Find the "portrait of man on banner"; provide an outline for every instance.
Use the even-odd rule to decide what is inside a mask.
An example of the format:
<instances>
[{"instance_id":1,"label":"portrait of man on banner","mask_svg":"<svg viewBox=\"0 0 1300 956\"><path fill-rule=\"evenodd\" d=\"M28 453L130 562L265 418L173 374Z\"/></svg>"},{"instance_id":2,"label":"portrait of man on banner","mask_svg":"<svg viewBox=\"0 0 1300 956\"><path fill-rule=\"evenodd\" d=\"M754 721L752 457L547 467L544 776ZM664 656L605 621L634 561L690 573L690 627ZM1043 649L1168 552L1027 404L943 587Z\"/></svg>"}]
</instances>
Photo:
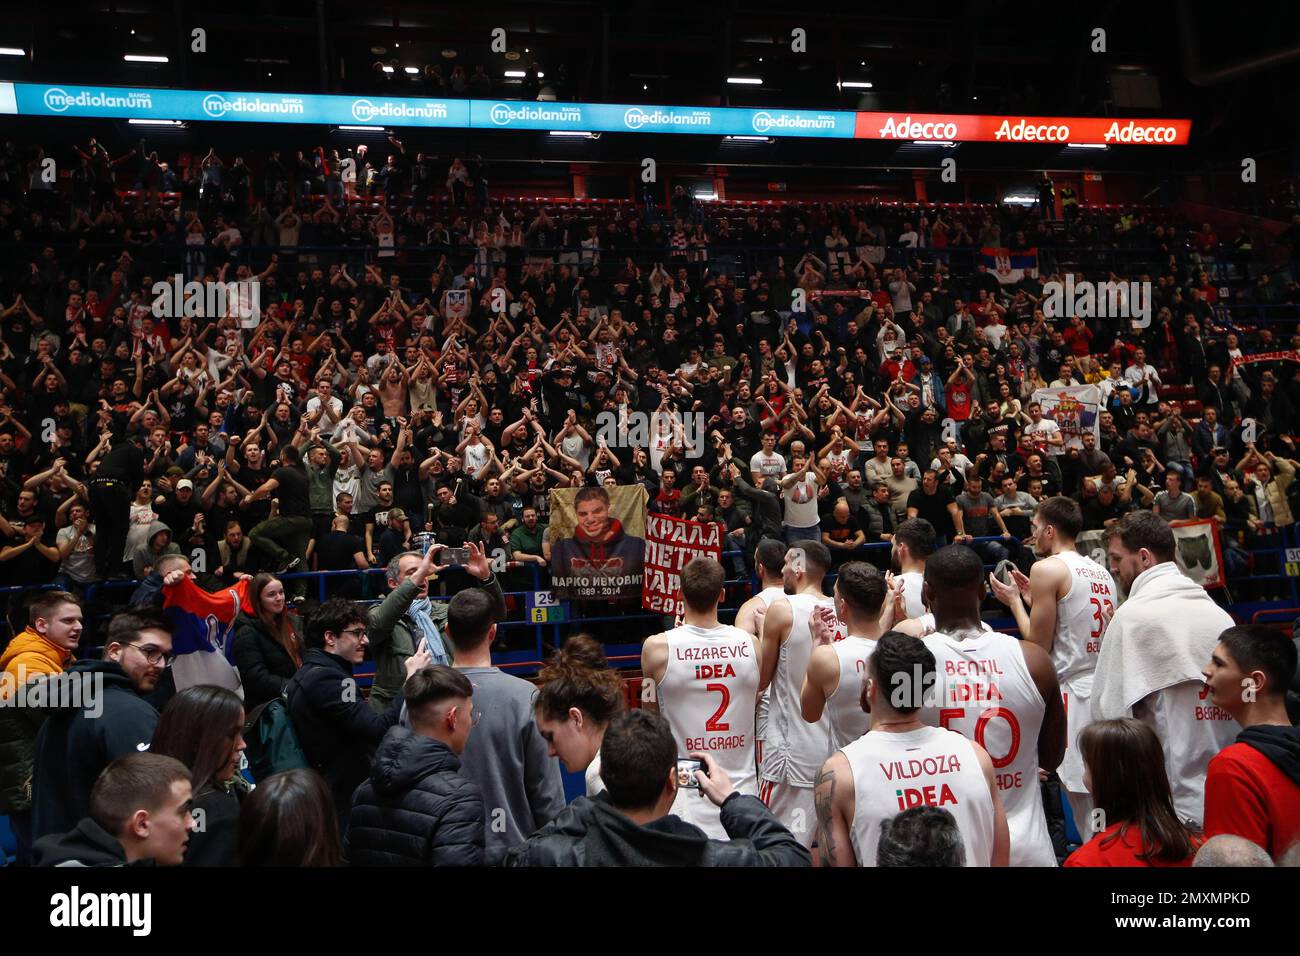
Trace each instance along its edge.
<instances>
[{"instance_id":1,"label":"portrait of man on banner","mask_svg":"<svg viewBox=\"0 0 1300 956\"><path fill-rule=\"evenodd\" d=\"M638 485L614 488L612 493L602 486L590 486L577 489L557 489L551 492L551 587L558 597L569 599L615 599L639 597L644 563L645 489Z\"/></svg>"}]
</instances>

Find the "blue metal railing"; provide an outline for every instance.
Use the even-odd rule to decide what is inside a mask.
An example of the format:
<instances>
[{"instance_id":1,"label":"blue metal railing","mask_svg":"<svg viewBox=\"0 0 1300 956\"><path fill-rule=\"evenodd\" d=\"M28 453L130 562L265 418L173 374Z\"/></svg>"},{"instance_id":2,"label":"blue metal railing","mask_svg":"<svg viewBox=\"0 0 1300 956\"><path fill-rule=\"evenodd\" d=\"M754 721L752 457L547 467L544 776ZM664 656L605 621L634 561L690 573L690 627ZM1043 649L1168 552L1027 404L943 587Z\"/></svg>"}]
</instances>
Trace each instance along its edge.
<instances>
[{"instance_id":1,"label":"blue metal railing","mask_svg":"<svg viewBox=\"0 0 1300 956\"><path fill-rule=\"evenodd\" d=\"M611 623L665 626L670 619L660 614L647 612L630 602L626 612L567 618L562 621L535 622L510 616L514 608L527 610L530 593L549 590L548 580L538 565L509 562L508 572L517 572L527 567L531 578L531 590L503 591L507 599L507 618L498 623L498 631L531 629L532 644L527 650L510 650L494 653L494 664L524 672L535 670L545 659L547 646L559 647L567 631ZM1300 580L1285 573L1286 549L1300 546L1300 531L1294 526L1271 529L1273 533L1257 535L1252 548L1242 549L1254 558L1255 566L1248 575L1228 577L1228 585L1275 581L1284 601L1300 606ZM361 570L291 572L279 576L282 581L304 580L316 582L317 599L326 600L328 579L383 576L384 568ZM633 643L606 644L611 663L622 670L639 668L640 641ZM134 590L141 582L112 580L92 583L85 588L84 597L88 605L105 592ZM874 542L840 553L847 559L869 560L891 550L889 542ZM1015 631L1014 622L990 596L986 608L986 620L998 630ZM1007 547L1013 557L1025 546L1017 539L993 535L974 537L970 543L997 542ZM751 593L757 593L757 578L726 578L725 585L728 596L747 584ZM47 584L0 587L0 595L55 589L57 585ZM732 620L740 604L723 603L718 612L724 620ZM468 576L460 568L441 573L440 582ZM839 574L833 570L825 577L826 588L832 587ZM430 592L431 600L449 601L453 595ZM372 606L382 600L382 596L357 599ZM99 622L87 621L87 630L92 630ZM985 570L992 570L996 565L986 562ZM93 644L93 631L88 641Z\"/></svg>"}]
</instances>

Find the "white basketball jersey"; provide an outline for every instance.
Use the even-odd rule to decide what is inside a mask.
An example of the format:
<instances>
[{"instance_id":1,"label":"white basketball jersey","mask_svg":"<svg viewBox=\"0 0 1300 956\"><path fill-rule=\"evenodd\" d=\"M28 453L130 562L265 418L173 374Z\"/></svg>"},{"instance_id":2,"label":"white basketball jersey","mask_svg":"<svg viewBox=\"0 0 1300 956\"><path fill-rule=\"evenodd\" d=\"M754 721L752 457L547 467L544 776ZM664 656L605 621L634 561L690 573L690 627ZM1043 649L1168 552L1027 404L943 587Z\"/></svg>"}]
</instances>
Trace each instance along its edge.
<instances>
[{"instance_id":1,"label":"white basketball jersey","mask_svg":"<svg viewBox=\"0 0 1300 956\"><path fill-rule=\"evenodd\" d=\"M839 680L836 688L827 699L824 713L827 719L832 748L841 749L867 732L871 718L861 708L861 693L868 661L877 644L875 640L854 636L849 636L831 645L839 661Z\"/></svg>"},{"instance_id":2,"label":"white basketball jersey","mask_svg":"<svg viewBox=\"0 0 1300 956\"><path fill-rule=\"evenodd\" d=\"M1056 862L1042 804L1038 774L1038 739L1047 706L1029 672L1019 641L1003 633L981 631L962 640L938 631L922 639L936 659L939 697L933 702L938 706L922 708L920 716L925 723L954 730L982 746L990 755L1009 824L1011 866L1055 866Z\"/></svg>"},{"instance_id":3,"label":"white basketball jersey","mask_svg":"<svg viewBox=\"0 0 1300 956\"><path fill-rule=\"evenodd\" d=\"M759 697L756 710L756 720L755 735L760 744L766 739L766 728L770 702L770 687L764 690ZM756 596L763 602L765 608L770 608L772 604L777 598L786 596L782 585L763 588ZM758 756L761 761L761 745Z\"/></svg>"},{"instance_id":4,"label":"white basketball jersey","mask_svg":"<svg viewBox=\"0 0 1300 956\"><path fill-rule=\"evenodd\" d=\"M971 742L956 733L930 726L902 733L870 732L841 749L851 769L854 791L854 815L851 828L851 843L860 866L874 866L882 822L913 806L930 805L952 812L963 840L966 867L991 867L995 828L995 810L989 787Z\"/></svg>"},{"instance_id":5,"label":"white basketball jersey","mask_svg":"<svg viewBox=\"0 0 1300 956\"><path fill-rule=\"evenodd\" d=\"M684 625L667 632L668 663L658 689L660 711L671 727L681 757L693 752L708 752L731 780L737 792L758 795L754 748L755 703L760 679L758 652L753 637L728 624L706 629L691 625ZM693 788L680 788L671 812L703 829L713 839L729 839L720 822L720 809Z\"/></svg>"},{"instance_id":6,"label":"white basketball jersey","mask_svg":"<svg viewBox=\"0 0 1300 956\"><path fill-rule=\"evenodd\" d=\"M1058 601L1055 631L1050 656L1062 685L1073 676L1094 671L1104 632L1104 611L1112 611L1118 602L1116 586L1110 573L1099 564L1073 550L1066 550L1055 556L1067 565L1071 576L1071 584L1067 594Z\"/></svg>"},{"instance_id":7,"label":"white basketball jersey","mask_svg":"<svg viewBox=\"0 0 1300 956\"><path fill-rule=\"evenodd\" d=\"M1132 708L1134 716L1152 727L1163 747L1174 806L1180 819L1199 828L1203 823L1205 783L1208 763L1213 756L1235 741L1241 727L1225 710L1213 704L1204 685L1198 681L1185 681L1149 695Z\"/></svg>"},{"instance_id":8,"label":"white basketball jersey","mask_svg":"<svg viewBox=\"0 0 1300 956\"><path fill-rule=\"evenodd\" d=\"M922 599L923 573L919 572L905 572L899 575L903 581L904 595L907 615L909 619L919 618L927 612Z\"/></svg>"},{"instance_id":9,"label":"white basketball jersey","mask_svg":"<svg viewBox=\"0 0 1300 956\"><path fill-rule=\"evenodd\" d=\"M830 597L817 598L810 594L786 595L792 610L792 623L789 635L780 650L772 685L761 775L764 780L807 788L814 787L816 774L832 751L826 714L813 725L802 718L801 693L812 648L810 617L815 607L834 607Z\"/></svg>"}]
</instances>

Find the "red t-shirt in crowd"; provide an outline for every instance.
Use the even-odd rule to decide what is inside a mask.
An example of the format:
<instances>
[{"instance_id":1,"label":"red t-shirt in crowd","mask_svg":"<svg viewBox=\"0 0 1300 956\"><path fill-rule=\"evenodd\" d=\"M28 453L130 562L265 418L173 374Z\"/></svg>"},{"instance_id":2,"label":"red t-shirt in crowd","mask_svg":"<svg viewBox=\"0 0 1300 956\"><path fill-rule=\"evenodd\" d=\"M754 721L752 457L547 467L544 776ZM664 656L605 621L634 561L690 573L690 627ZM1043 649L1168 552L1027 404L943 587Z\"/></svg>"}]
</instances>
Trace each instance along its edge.
<instances>
[{"instance_id":1,"label":"red t-shirt in crowd","mask_svg":"<svg viewBox=\"0 0 1300 956\"><path fill-rule=\"evenodd\" d=\"M1224 749L1209 762L1205 788L1204 828L1207 837L1223 834L1237 835L1254 842L1276 859L1300 838L1300 784L1288 776L1262 752L1248 743L1234 743Z\"/></svg>"},{"instance_id":2,"label":"red t-shirt in crowd","mask_svg":"<svg viewBox=\"0 0 1300 956\"><path fill-rule=\"evenodd\" d=\"M1067 867L1186 867L1192 864L1194 852L1181 861L1175 862L1142 859L1142 840L1140 827L1131 824L1118 839L1111 840L1123 824L1115 823L1098 834L1068 857L1063 865ZM1200 841L1193 837L1194 844L1199 846Z\"/></svg>"},{"instance_id":3,"label":"red t-shirt in crowd","mask_svg":"<svg viewBox=\"0 0 1300 956\"><path fill-rule=\"evenodd\" d=\"M965 421L970 419L972 411L971 401L972 387L966 379L961 381L950 384L945 394L948 416L957 421Z\"/></svg>"}]
</instances>

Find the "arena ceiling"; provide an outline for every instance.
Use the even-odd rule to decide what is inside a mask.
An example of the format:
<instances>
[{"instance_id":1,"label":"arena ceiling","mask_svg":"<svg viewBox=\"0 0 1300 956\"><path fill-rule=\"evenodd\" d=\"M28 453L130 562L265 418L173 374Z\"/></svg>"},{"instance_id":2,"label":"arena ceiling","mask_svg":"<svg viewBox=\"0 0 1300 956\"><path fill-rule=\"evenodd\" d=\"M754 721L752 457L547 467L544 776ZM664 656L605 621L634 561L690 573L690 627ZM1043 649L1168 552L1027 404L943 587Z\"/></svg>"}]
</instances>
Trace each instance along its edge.
<instances>
[{"instance_id":1,"label":"arena ceiling","mask_svg":"<svg viewBox=\"0 0 1300 956\"><path fill-rule=\"evenodd\" d=\"M858 9L842 4L778 2L747 0L704 5L673 0L633 0L611 5L572 0L532 0L528 3L360 3L337 0L229 0L211 8L175 0L80 2L11 6L0 26L0 46L22 49L25 57L0 56L0 79L229 89L346 92L383 90L420 95L425 66L484 68L493 82L491 97L646 103L1093 116L1182 116L1194 120L1196 147L1214 152L1239 148L1243 138L1267 147L1287 148L1295 137L1295 123L1274 121L1292 114L1290 95L1300 76L1300 5L1268 5L1242 17L1211 3L1056 5L970 0L917 8ZM205 30L206 53L191 53L192 30ZM493 29L505 30L505 50L492 50ZM168 62L126 62L127 55L166 57ZM1105 52L1094 52L1097 28L1105 31ZM803 30L804 50L792 50L794 29ZM761 79L761 84L735 84L729 78Z\"/></svg>"}]
</instances>

